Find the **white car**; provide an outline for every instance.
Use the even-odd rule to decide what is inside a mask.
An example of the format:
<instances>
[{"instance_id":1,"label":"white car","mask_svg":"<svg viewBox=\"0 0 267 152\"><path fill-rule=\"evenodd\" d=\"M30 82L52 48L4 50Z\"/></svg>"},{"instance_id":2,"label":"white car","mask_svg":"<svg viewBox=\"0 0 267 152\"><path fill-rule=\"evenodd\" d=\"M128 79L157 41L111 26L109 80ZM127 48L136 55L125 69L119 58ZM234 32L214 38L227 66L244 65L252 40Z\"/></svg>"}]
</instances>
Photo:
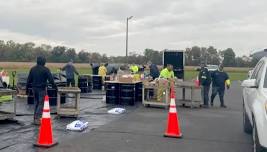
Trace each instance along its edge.
<instances>
[{"instance_id":1,"label":"white car","mask_svg":"<svg viewBox=\"0 0 267 152\"><path fill-rule=\"evenodd\" d=\"M267 57L263 57L258 63L253 70L253 71L250 77L242 82L243 90L243 121L244 131L247 133L252 133L254 145L253 148L254 152L263 152L267 151L267 71L266 73L267 65Z\"/></svg>"},{"instance_id":2,"label":"white car","mask_svg":"<svg viewBox=\"0 0 267 152\"><path fill-rule=\"evenodd\" d=\"M218 65L206 65L206 69L207 67L208 71L213 71L211 72L218 70ZM201 67L198 67L197 66L196 71L200 71Z\"/></svg>"},{"instance_id":3,"label":"white car","mask_svg":"<svg viewBox=\"0 0 267 152\"><path fill-rule=\"evenodd\" d=\"M214 71L218 70L218 65L208 65L205 67L209 70L207 71Z\"/></svg>"}]
</instances>

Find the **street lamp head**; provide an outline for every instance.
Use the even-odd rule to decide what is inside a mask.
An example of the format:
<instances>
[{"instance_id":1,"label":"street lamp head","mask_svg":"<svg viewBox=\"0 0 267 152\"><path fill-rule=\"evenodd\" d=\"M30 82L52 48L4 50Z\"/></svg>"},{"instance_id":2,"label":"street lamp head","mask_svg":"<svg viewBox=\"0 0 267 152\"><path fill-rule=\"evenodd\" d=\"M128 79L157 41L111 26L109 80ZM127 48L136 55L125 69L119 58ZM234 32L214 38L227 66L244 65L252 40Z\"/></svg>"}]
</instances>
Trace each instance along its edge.
<instances>
[{"instance_id":1,"label":"street lamp head","mask_svg":"<svg viewBox=\"0 0 267 152\"><path fill-rule=\"evenodd\" d=\"M134 16L130 16L129 18L128 16L128 20L132 19L133 17Z\"/></svg>"}]
</instances>

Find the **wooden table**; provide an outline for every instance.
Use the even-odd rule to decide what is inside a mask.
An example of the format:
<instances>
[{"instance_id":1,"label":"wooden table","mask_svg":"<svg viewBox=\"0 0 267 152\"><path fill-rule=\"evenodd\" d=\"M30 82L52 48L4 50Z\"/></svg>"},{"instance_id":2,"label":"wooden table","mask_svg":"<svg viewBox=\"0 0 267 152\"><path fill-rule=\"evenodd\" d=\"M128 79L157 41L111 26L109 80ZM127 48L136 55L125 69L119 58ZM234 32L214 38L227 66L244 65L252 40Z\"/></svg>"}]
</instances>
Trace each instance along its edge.
<instances>
[{"instance_id":1,"label":"wooden table","mask_svg":"<svg viewBox=\"0 0 267 152\"><path fill-rule=\"evenodd\" d=\"M0 120L13 119L16 115L16 100L14 100L14 96L13 99L14 104L13 108L13 111L11 112L4 111L0 111ZM0 89L0 96L12 95L13 96L17 93L16 92L15 90L7 89Z\"/></svg>"},{"instance_id":2,"label":"wooden table","mask_svg":"<svg viewBox=\"0 0 267 152\"><path fill-rule=\"evenodd\" d=\"M80 96L81 90L77 87L58 87L57 98L57 115L60 116L73 116L78 117L78 116L80 112L79 105L80 107ZM72 107L62 107L61 105L60 98L61 100L61 95L66 95L69 94L73 94L75 95L74 99L75 97L75 105Z\"/></svg>"},{"instance_id":3,"label":"wooden table","mask_svg":"<svg viewBox=\"0 0 267 152\"><path fill-rule=\"evenodd\" d=\"M182 95L182 99L179 99L180 103L184 106L187 106L189 104L190 107L192 108L196 106L200 107L201 105L201 101L197 100L195 100L195 91L196 89L200 89L198 86L197 88L193 82L185 81L179 81L175 83L175 87L178 88L182 88L183 90ZM185 90L188 89L191 91L190 98L191 99L185 99Z\"/></svg>"}]
</instances>

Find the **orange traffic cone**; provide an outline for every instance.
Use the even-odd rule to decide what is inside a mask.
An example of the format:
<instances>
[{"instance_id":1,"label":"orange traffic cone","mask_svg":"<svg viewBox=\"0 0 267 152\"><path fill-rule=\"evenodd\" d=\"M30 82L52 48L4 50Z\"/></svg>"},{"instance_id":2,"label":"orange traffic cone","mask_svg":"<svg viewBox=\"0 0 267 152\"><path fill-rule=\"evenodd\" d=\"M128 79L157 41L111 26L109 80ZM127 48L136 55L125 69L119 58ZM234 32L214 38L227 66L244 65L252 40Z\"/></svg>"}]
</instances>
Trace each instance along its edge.
<instances>
[{"instance_id":1,"label":"orange traffic cone","mask_svg":"<svg viewBox=\"0 0 267 152\"><path fill-rule=\"evenodd\" d=\"M39 131L39 135L37 143L33 145L40 147L44 147L48 148L53 146L57 144L53 139L52 127L50 113L49 102L49 98L46 94L45 98L43 112L42 116L41 123Z\"/></svg>"},{"instance_id":2,"label":"orange traffic cone","mask_svg":"<svg viewBox=\"0 0 267 152\"><path fill-rule=\"evenodd\" d=\"M171 89L171 99L169 112L168 117L167 127L164 135L165 137L169 137L180 138L182 137L182 135L179 124L178 116L175 103L175 95L173 87Z\"/></svg>"}]
</instances>

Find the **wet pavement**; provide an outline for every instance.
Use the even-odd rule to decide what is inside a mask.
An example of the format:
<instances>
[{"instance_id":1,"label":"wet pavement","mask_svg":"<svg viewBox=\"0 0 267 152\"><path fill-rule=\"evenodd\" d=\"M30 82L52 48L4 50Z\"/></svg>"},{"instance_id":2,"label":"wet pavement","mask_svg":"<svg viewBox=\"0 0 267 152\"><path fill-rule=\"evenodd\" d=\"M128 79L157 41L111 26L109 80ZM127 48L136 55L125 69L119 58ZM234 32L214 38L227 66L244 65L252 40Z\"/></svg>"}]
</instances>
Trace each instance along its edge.
<instances>
[{"instance_id":1,"label":"wet pavement","mask_svg":"<svg viewBox=\"0 0 267 152\"><path fill-rule=\"evenodd\" d=\"M252 152L252 144L251 135L248 135L243 132L242 119L242 90L239 83L233 82L231 89L226 91L225 101L228 108L220 108L218 98L217 96L214 102L215 106L208 109L198 108L189 109L189 108L178 107L177 110L179 114L180 126L184 137L180 139L174 138L164 138L163 135L165 131L168 110L157 108L146 108L140 105L137 109L116 120L109 123L81 136L73 138L47 150L50 152L64 152L68 151L75 152L145 152L224 152Z\"/></svg>"},{"instance_id":2,"label":"wet pavement","mask_svg":"<svg viewBox=\"0 0 267 152\"><path fill-rule=\"evenodd\" d=\"M107 111L114 107L105 105L102 99L104 97L98 93L94 95L84 95L81 101L81 111L80 120L84 120L89 122L89 128L82 132L73 132L64 130L67 124L76 119L70 118L59 119L53 114L53 121L54 135L60 144L46 151L59 152L73 151L114 152L134 152L138 151L157 152L165 151L170 152L176 151L187 152L197 151L202 152L248 152L252 151L252 145L251 136L244 133L242 126L242 90L238 82L233 82L230 90L226 91L225 100L228 108L219 108L218 96L216 97L215 106L209 109L197 108L192 109L188 108L178 107L177 110L179 114L180 124L183 135L183 139L165 138L163 136L166 125L168 110L160 108L146 108L140 104L133 107L126 107L127 113L120 115L113 115L107 114ZM40 152L46 149L37 149L32 146L35 141L37 136L38 128L32 125L32 116L33 110L32 106L27 105L25 98L18 100L18 115L15 119L20 123L5 122L1 122L0 127L0 151L9 152L13 151L18 152L23 151L32 152L36 151ZM0 108L7 108L11 103L0 105ZM178 99L182 95L177 93ZM55 113L55 109L52 109L52 114Z\"/></svg>"},{"instance_id":3,"label":"wet pavement","mask_svg":"<svg viewBox=\"0 0 267 152\"><path fill-rule=\"evenodd\" d=\"M60 118L56 117L56 107L54 106L51 107L51 114L53 122L53 131L55 139L61 142L76 137L80 136L93 130L99 127L115 120L121 117L125 114L119 115L112 115L107 113L108 109L114 108L114 106L106 105L104 101L102 92L95 92L91 94L82 94L80 104L80 114L78 118ZM34 148L33 144L36 140L38 133L39 127L32 124L33 116L33 105L27 105L27 98L17 98L17 115L14 119L17 121L0 121L0 151L7 152L29 152L40 151L40 149ZM81 132L66 131L66 125L77 119L89 122L89 127ZM11 108L12 110L13 102L8 102L0 104L0 110L10 111ZM135 106L131 107L127 107L119 106L127 109L126 114L137 108ZM68 104L70 99L65 103Z\"/></svg>"}]
</instances>

